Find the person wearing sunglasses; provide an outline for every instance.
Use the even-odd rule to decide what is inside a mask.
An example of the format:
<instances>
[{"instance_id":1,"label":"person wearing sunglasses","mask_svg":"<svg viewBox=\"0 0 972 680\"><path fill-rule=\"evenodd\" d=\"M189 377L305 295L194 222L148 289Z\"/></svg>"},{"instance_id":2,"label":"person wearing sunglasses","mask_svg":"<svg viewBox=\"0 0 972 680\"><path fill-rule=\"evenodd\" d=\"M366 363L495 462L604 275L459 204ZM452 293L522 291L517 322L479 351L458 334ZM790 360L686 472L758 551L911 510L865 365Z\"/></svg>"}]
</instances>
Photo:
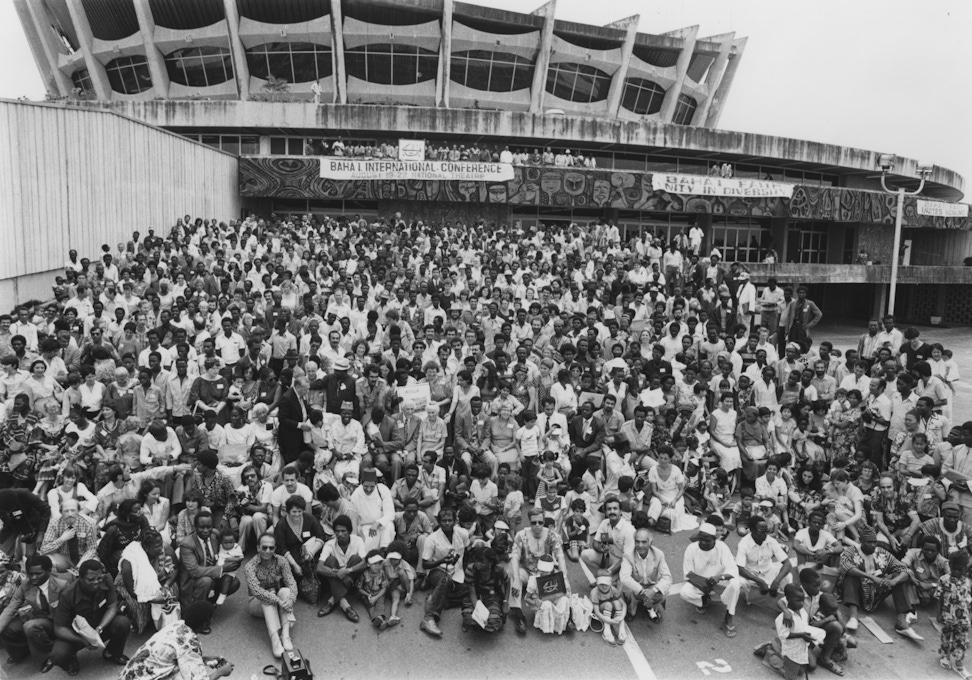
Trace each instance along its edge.
<instances>
[{"instance_id":1,"label":"person wearing sunglasses","mask_svg":"<svg viewBox=\"0 0 972 680\"><path fill-rule=\"evenodd\" d=\"M276 554L276 540L273 534L264 533L259 537L256 557L248 562L243 569L250 597L247 608L251 616L264 619L270 639L274 656L279 659L285 651L293 651L293 644L290 637L290 630L296 621L294 610L294 606L298 592L297 584L286 558Z\"/></svg>"},{"instance_id":2,"label":"person wearing sunglasses","mask_svg":"<svg viewBox=\"0 0 972 680\"><path fill-rule=\"evenodd\" d=\"M552 559L555 566L561 573L566 574L566 563L561 542L553 528L545 526L545 519L543 511L537 507L528 512L529 526L519 531L514 538L510 564L511 584L510 615L513 619L517 633L525 634L527 626L523 610L524 594L531 576L540 575L540 562L542 557L548 556Z\"/></svg>"},{"instance_id":3,"label":"person wearing sunglasses","mask_svg":"<svg viewBox=\"0 0 972 680\"><path fill-rule=\"evenodd\" d=\"M256 539L266 532L269 522L269 509L273 487L269 482L262 480L256 468L248 464L242 471L241 475L242 485L236 490L238 501L237 508L239 523L239 546L245 553L247 539L251 533Z\"/></svg>"}]
</instances>

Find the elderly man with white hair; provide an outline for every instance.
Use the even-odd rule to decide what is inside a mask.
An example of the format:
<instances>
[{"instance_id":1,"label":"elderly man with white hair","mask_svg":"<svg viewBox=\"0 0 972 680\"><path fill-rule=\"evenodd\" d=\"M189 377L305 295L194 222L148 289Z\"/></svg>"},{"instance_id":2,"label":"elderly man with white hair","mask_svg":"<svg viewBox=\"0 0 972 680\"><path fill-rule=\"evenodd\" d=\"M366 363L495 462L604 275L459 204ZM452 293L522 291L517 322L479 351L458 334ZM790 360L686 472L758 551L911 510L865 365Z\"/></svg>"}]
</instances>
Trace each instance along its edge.
<instances>
[{"instance_id":1,"label":"elderly man with white hair","mask_svg":"<svg viewBox=\"0 0 972 680\"><path fill-rule=\"evenodd\" d=\"M620 567L619 580L625 599L628 604L628 618L633 620L641 604L651 620L660 620L659 606L663 607L673 579L664 554L661 550L653 545L651 532L645 528L635 531L633 554L625 555Z\"/></svg>"},{"instance_id":2,"label":"elderly man with white hair","mask_svg":"<svg viewBox=\"0 0 972 680\"><path fill-rule=\"evenodd\" d=\"M723 627L726 637L735 638L737 633L734 623L734 616L741 589L738 566L729 547L722 541L717 539L717 531L714 525L707 522L701 525L695 541L686 548L683 559L683 571L686 581L679 593L682 599L696 606L697 613L703 614L707 609L715 590L721 589L720 601L727 607Z\"/></svg>"}]
</instances>

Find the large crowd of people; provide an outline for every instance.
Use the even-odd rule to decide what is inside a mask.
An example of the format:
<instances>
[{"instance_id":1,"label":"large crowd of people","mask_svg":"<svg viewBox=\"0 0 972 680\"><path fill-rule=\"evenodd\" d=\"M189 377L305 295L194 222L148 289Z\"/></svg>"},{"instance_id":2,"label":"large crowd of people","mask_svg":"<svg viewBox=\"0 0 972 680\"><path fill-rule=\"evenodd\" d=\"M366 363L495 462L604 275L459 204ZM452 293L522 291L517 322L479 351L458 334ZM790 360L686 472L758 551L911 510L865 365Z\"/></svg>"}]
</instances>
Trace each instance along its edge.
<instances>
[{"instance_id":1,"label":"large crowd of people","mask_svg":"<svg viewBox=\"0 0 972 680\"><path fill-rule=\"evenodd\" d=\"M823 314L805 289L753 281L741 263L724 264L698 228L663 245L647 234L625 241L610 222L544 228L484 224L429 224L395 215L373 224L361 219L255 218L224 223L185 216L163 234L138 234L90 261L72 250L50 302L29 302L0 317L0 640L11 663L26 661L79 673L79 652L95 648L127 678L216 677L233 672L232 663L203 656L200 638L221 621L220 608L243 587L249 613L263 621L275 657L295 648L291 630L298 616L366 618L379 631L406 622L439 639L444 609L460 607L463 631L537 628L546 633L595 628L609 645L624 644L636 615L663 624L675 560L682 559L680 599L703 615L718 601L721 631L735 638L737 608L764 597L778 614L775 639L758 651L789 678L815 666L843 676L858 624L887 599L900 637L922 640L912 626L918 607L939 602L940 664L962 674L969 624L968 554L972 547L972 421L952 427L957 367L948 350L896 325L892 316L871 323L855 347L838 348L814 334ZM672 532L694 532L684 555L666 555L653 539ZM154 632L130 659L124 652L128 636Z\"/></svg>"}]
</instances>

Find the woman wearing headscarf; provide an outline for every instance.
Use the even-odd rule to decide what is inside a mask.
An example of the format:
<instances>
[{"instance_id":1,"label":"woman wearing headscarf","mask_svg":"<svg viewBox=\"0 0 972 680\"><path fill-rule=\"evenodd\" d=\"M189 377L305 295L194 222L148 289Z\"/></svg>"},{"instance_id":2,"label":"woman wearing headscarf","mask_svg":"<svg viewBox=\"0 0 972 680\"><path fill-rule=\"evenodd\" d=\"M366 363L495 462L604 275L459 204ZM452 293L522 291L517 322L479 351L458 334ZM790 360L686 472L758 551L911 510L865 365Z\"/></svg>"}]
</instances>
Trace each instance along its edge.
<instances>
[{"instance_id":1,"label":"woman wearing headscarf","mask_svg":"<svg viewBox=\"0 0 972 680\"><path fill-rule=\"evenodd\" d=\"M195 602L183 611L183 619L169 624L155 634L135 652L122 671L120 680L213 680L230 675L234 669L233 664L224 661L212 669L203 655L197 631L208 629L215 609L214 605L208 602Z\"/></svg>"},{"instance_id":2,"label":"woman wearing headscarf","mask_svg":"<svg viewBox=\"0 0 972 680\"><path fill-rule=\"evenodd\" d=\"M174 606L178 599L177 571L175 553L158 532L150 529L143 535L141 541L130 542L122 552L118 564L118 575L115 580L116 591L127 605L134 632L138 634L147 629L150 620L155 620L153 605L156 610Z\"/></svg>"},{"instance_id":3,"label":"woman wearing headscarf","mask_svg":"<svg viewBox=\"0 0 972 680\"><path fill-rule=\"evenodd\" d=\"M130 543L141 540L142 536L150 529L148 520L141 512L141 503L136 499L126 499L121 502L116 511L116 516L107 526L97 549L98 559L113 577L118 575L119 562L124 550Z\"/></svg>"}]
</instances>

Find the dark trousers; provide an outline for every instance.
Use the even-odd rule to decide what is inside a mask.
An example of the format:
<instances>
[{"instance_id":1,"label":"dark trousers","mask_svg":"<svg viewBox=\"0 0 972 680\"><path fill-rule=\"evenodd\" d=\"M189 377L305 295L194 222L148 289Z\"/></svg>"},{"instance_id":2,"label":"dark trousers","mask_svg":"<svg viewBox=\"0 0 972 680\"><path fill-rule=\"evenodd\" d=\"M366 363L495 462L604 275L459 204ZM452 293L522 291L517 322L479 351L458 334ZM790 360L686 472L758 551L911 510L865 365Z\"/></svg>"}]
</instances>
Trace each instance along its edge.
<instances>
[{"instance_id":1,"label":"dark trousers","mask_svg":"<svg viewBox=\"0 0 972 680\"><path fill-rule=\"evenodd\" d=\"M37 659L45 659L50 655L53 644L53 620L48 618L37 618L24 622L15 617L0 634L0 638L10 657L16 661L23 659L29 655Z\"/></svg>"},{"instance_id":2,"label":"dark trousers","mask_svg":"<svg viewBox=\"0 0 972 680\"><path fill-rule=\"evenodd\" d=\"M886 469L884 462L884 445L887 438L887 430L877 431L871 428L863 428L863 434L862 447L867 453L869 459L882 471Z\"/></svg>"},{"instance_id":3,"label":"dark trousers","mask_svg":"<svg viewBox=\"0 0 972 680\"><path fill-rule=\"evenodd\" d=\"M451 576L442 569L437 568L428 573L428 579L432 586L432 590L426 601L425 608L425 617L438 620L443 610L451 606L461 606L466 590L465 584L460 584L453 581Z\"/></svg>"},{"instance_id":4,"label":"dark trousers","mask_svg":"<svg viewBox=\"0 0 972 680\"><path fill-rule=\"evenodd\" d=\"M105 653L117 656L123 654L127 640L131 631L131 623L127 617L118 614L108 625L101 635L102 640L106 642ZM77 653L86 647L82 644L58 639L54 641L53 648L50 658L55 664L63 669L67 670L70 664L77 660Z\"/></svg>"},{"instance_id":5,"label":"dark trousers","mask_svg":"<svg viewBox=\"0 0 972 680\"><path fill-rule=\"evenodd\" d=\"M354 588L352 576L348 576L343 579L335 577L327 577L321 576L328 586L331 598L336 602L347 597L348 593ZM336 570L341 567L336 558L332 554L323 564L331 569ZM362 561L358 554L349 558L346 566L349 568L353 567Z\"/></svg>"},{"instance_id":6,"label":"dark trousers","mask_svg":"<svg viewBox=\"0 0 972 680\"><path fill-rule=\"evenodd\" d=\"M231 595L239 589L241 584L238 578L229 574L225 574L218 579L210 577L201 577L190 581L188 587L181 590L180 595L180 604L184 610L193 602L206 601L215 602L219 594Z\"/></svg>"},{"instance_id":7,"label":"dark trousers","mask_svg":"<svg viewBox=\"0 0 972 680\"><path fill-rule=\"evenodd\" d=\"M913 585L908 581L895 585L891 593L896 613L900 615L905 614L913 610L918 601L917 595ZM854 605L862 609L863 592L860 577L848 574L844 577L842 589L843 601L844 605Z\"/></svg>"}]
</instances>

